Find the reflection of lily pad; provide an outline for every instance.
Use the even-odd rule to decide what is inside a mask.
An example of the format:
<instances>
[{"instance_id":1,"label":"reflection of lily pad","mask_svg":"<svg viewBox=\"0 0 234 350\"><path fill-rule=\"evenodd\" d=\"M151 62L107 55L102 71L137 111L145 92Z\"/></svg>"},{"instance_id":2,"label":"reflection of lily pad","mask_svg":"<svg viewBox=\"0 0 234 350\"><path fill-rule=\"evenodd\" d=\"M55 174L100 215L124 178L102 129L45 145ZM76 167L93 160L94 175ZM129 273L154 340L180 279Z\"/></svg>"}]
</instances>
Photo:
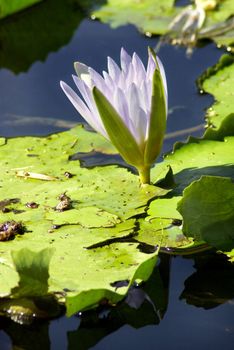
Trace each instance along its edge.
<instances>
[{"instance_id":1,"label":"reflection of lily pad","mask_svg":"<svg viewBox=\"0 0 234 350\"><path fill-rule=\"evenodd\" d=\"M0 41L1 45L0 56L0 68L7 68L16 73L27 71L33 62L40 60L45 60L48 54L53 51L57 51L60 47L67 44L80 21L84 17L79 7L75 5L78 0L46 0L25 12L19 14L13 18L7 18L1 22L0 31Z\"/></svg>"},{"instance_id":2,"label":"reflection of lily pad","mask_svg":"<svg viewBox=\"0 0 234 350\"><path fill-rule=\"evenodd\" d=\"M83 349L89 349L93 347L102 339L111 333L116 331L121 327L128 325L136 329L151 325L157 325L162 319L167 308L168 298L168 290L167 290L169 275L169 264L168 259L167 259L159 264L164 267L160 273L158 268L154 270L150 278L144 286L143 290L139 288L132 288L130 294L133 301L139 299L139 294L142 299L143 297L142 303L137 309L130 307L127 303L129 297L122 302L116 307L107 309L108 314L107 318L102 319L96 310L87 312L82 314L81 322L77 330L69 331L68 334L68 339L69 349L77 349L77 344L82 344Z\"/></svg>"},{"instance_id":3,"label":"reflection of lily pad","mask_svg":"<svg viewBox=\"0 0 234 350\"><path fill-rule=\"evenodd\" d=\"M19 11L39 2L43 0L9 0L0 0L0 18L2 18L9 15Z\"/></svg>"},{"instance_id":4,"label":"reflection of lily pad","mask_svg":"<svg viewBox=\"0 0 234 350\"><path fill-rule=\"evenodd\" d=\"M187 303L199 307L206 309L211 309L232 300L234 296L234 266L227 262L223 255L213 254L207 254L206 256L202 255L195 257L195 265L196 271L189 277L185 280L184 289L179 299L185 299Z\"/></svg>"}]
</instances>

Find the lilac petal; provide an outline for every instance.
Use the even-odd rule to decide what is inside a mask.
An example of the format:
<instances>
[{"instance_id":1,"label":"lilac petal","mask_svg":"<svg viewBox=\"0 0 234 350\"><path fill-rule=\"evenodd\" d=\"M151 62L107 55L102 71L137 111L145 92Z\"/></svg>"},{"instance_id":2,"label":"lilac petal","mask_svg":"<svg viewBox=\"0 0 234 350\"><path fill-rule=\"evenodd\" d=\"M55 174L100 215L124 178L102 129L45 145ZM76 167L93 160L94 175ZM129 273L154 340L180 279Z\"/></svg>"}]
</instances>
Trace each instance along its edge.
<instances>
[{"instance_id":1,"label":"lilac petal","mask_svg":"<svg viewBox=\"0 0 234 350\"><path fill-rule=\"evenodd\" d=\"M106 84L110 91L113 91L115 85L112 78L110 76L107 72L103 71L103 76Z\"/></svg>"},{"instance_id":2,"label":"lilac petal","mask_svg":"<svg viewBox=\"0 0 234 350\"><path fill-rule=\"evenodd\" d=\"M92 83L89 72L89 68L88 66L84 64L79 62L75 62L74 65L74 67L78 77L83 80L90 89L92 88Z\"/></svg>"},{"instance_id":3,"label":"lilac petal","mask_svg":"<svg viewBox=\"0 0 234 350\"><path fill-rule=\"evenodd\" d=\"M138 138L140 142L140 143L143 147L147 136L147 128L148 122L146 114L140 107L138 113L136 116L136 126L138 133Z\"/></svg>"},{"instance_id":4,"label":"lilac petal","mask_svg":"<svg viewBox=\"0 0 234 350\"><path fill-rule=\"evenodd\" d=\"M60 84L61 87L68 98L73 105L80 114L87 122L89 124L90 124L93 129L100 133L104 136L107 137L105 130L101 122L101 120L97 120L95 117L90 111L87 106L81 99L74 91L70 86L68 86L65 82L61 81Z\"/></svg>"},{"instance_id":5,"label":"lilac petal","mask_svg":"<svg viewBox=\"0 0 234 350\"><path fill-rule=\"evenodd\" d=\"M133 82L129 90L128 97L130 116L131 121L132 120L134 127L135 130L134 135L139 145L143 145L145 138L147 125L147 121L146 114L143 110L140 105L140 99L138 91L136 86Z\"/></svg>"},{"instance_id":6,"label":"lilac petal","mask_svg":"<svg viewBox=\"0 0 234 350\"><path fill-rule=\"evenodd\" d=\"M134 81L134 70L133 65L131 62L130 65L129 64L127 75L125 79L125 90L128 90L131 85Z\"/></svg>"},{"instance_id":7,"label":"lilac petal","mask_svg":"<svg viewBox=\"0 0 234 350\"><path fill-rule=\"evenodd\" d=\"M74 75L72 75L73 80L77 87L84 100L87 104L89 106L92 100L91 99L91 91L87 86L83 80Z\"/></svg>"},{"instance_id":8,"label":"lilac petal","mask_svg":"<svg viewBox=\"0 0 234 350\"><path fill-rule=\"evenodd\" d=\"M148 61L146 74L147 80L151 80L152 81L154 71L156 68L156 63L154 58L150 52L149 55Z\"/></svg>"},{"instance_id":9,"label":"lilac petal","mask_svg":"<svg viewBox=\"0 0 234 350\"><path fill-rule=\"evenodd\" d=\"M114 104L116 109L127 127L129 128L129 124L130 120L129 115L129 111L127 101L123 92L121 89L117 87L114 94Z\"/></svg>"},{"instance_id":10,"label":"lilac petal","mask_svg":"<svg viewBox=\"0 0 234 350\"><path fill-rule=\"evenodd\" d=\"M116 84L117 84L117 83L119 79L119 77L121 73L121 71L117 64L116 64L112 58L108 57L107 59L108 63L108 71L110 76Z\"/></svg>"},{"instance_id":11,"label":"lilac petal","mask_svg":"<svg viewBox=\"0 0 234 350\"><path fill-rule=\"evenodd\" d=\"M148 115L150 111L151 103L151 95L152 95L151 91L147 91L149 90L147 84L145 80L141 83L140 87L139 96L140 96L141 106L146 113ZM151 89L152 91L152 84L148 84Z\"/></svg>"},{"instance_id":12,"label":"lilac petal","mask_svg":"<svg viewBox=\"0 0 234 350\"><path fill-rule=\"evenodd\" d=\"M105 97L109 99L111 95L110 89L108 87L105 81L102 76L93 69L91 68L89 68L89 71L90 75L93 85L97 87L105 96Z\"/></svg>"},{"instance_id":13,"label":"lilac petal","mask_svg":"<svg viewBox=\"0 0 234 350\"><path fill-rule=\"evenodd\" d=\"M157 60L160 72L160 73L162 77L163 82L166 95L166 96L168 95L167 86L167 81L165 73L164 67L159 57L157 55Z\"/></svg>"},{"instance_id":14,"label":"lilac petal","mask_svg":"<svg viewBox=\"0 0 234 350\"><path fill-rule=\"evenodd\" d=\"M145 80L146 76L146 73L145 68L141 60L138 55L134 52L132 60L132 64L134 69L134 79L137 84L141 83L143 81L141 80Z\"/></svg>"},{"instance_id":15,"label":"lilac petal","mask_svg":"<svg viewBox=\"0 0 234 350\"><path fill-rule=\"evenodd\" d=\"M162 63L159 57L157 55L157 60L160 72L163 82L165 95L166 103L166 114L168 111L168 96L167 81L164 68Z\"/></svg>"},{"instance_id":16,"label":"lilac petal","mask_svg":"<svg viewBox=\"0 0 234 350\"><path fill-rule=\"evenodd\" d=\"M81 78L81 75L84 74L89 74L88 68L89 68L88 66L84 64L79 62L75 62L74 65L75 70L78 77Z\"/></svg>"},{"instance_id":17,"label":"lilac petal","mask_svg":"<svg viewBox=\"0 0 234 350\"><path fill-rule=\"evenodd\" d=\"M85 83L85 82L76 76L72 75L73 79L81 95L86 103L92 114L97 115L98 115L98 111L95 103L90 89Z\"/></svg>"},{"instance_id":18,"label":"lilac petal","mask_svg":"<svg viewBox=\"0 0 234 350\"><path fill-rule=\"evenodd\" d=\"M122 46L120 55L121 69L125 72L127 72L132 59L131 58L131 57L126 51Z\"/></svg>"}]
</instances>

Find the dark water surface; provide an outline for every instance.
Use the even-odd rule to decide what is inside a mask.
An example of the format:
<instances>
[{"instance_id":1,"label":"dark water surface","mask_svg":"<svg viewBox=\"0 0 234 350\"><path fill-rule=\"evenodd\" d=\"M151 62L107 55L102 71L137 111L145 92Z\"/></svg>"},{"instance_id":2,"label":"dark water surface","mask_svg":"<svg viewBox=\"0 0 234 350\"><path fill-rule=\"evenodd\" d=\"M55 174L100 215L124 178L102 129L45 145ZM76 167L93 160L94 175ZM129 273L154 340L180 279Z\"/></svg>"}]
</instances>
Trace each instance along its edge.
<instances>
[{"instance_id":1,"label":"dark water surface","mask_svg":"<svg viewBox=\"0 0 234 350\"><path fill-rule=\"evenodd\" d=\"M62 318L49 322L40 323L30 326L22 326L5 319L0 319L0 350L15 349L76 350L93 348L97 350L114 349L178 349L182 350L191 349L233 349L234 333L234 267L220 255L204 254L190 259L162 257L160 264L160 277L157 270L145 287L155 305L155 309L149 301L144 302L139 310L130 309L124 303L113 310L88 312L80 317ZM56 35L57 27L52 28L46 35L57 43L47 47L43 54L35 53L33 42L42 45L36 35L21 43L26 47L21 53L16 47L14 55L10 54L14 48L9 49L9 42L14 43L21 40L24 32L24 16L30 15L29 11L4 22L4 27L0 31L1 52L0 57L0 136L42 135L67 129L82 120L60 89L58 81L63 80L72 85L73 61L79 60L91 66L100 72L106 68L106 59L108 55L119 62L119 53L122 46L130 53L136 52L147 63L147 46L155 47L158 39L143 37L132 25L113 30L101 23L83 18L77 9L76 17L72 17L73 22L68 25L70 32L65 39L60 41ZM186 58L186 50L165 45L160 48L159 55L164 64L168 79L169 101L168 133L164 146L164 151L169 151L176 140L184 140L190 134L200 136L203 132L204 117L205 109L212 103L213 98L206 94L199 94L195 81L206 68L216 63L222 52L210 43L196 50L190 58ZM163 284L158 292L158 278ZM13 37L8 38L8 27L10 33Z\"/></svg>"}]
</instances>

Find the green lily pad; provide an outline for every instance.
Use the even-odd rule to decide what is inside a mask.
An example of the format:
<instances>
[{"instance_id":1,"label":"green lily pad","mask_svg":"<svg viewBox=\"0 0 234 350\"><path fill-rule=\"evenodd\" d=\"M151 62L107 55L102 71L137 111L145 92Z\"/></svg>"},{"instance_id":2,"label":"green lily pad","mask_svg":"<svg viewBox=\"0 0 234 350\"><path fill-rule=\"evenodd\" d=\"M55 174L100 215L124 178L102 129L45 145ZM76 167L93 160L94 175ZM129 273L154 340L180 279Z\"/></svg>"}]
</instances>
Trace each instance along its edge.
<instances>
[{"instance_id":1,"label":"green lily pad","mask_svg":"<svg viewBox=\"0 0 234 350\"><path fill-rule=\"evenodd\" d=\"M204 138L208 139L219 140L223 140L224 136L234 136L234 125L233 102L233 96L232 87L234 83L234 58L230 55L223 55L217 64L206 71L199 80L200 88L204 89L205 91L214 95L215 103L209 108L207 112L208 124L208 128L205 133Z\"/></svg>"},{"instance_id":2,"label":"green lily pad","mask_svg":"<svg viewBox=\"0 0 234 350\"><path fill-rule=\"evenodd\" d=\"M233 250L226 252L225 250L224 254L227 255L228 258L230 262L234 263L234 249L231 249Z\"/></svg>"},{"instance_id":3,"label":"green lily pad","mask_svg":"<svg viewBox=\"0 0 234 350\"><path fill-rule=\"evenodd\" d=\"M183 231L186 236L191 236L195 239L205 241L217 249L227 250L234 248L234 234L233 230L234 224L234 184L230 178L226 178L211 176L202 176L200 180L194 182L184 190L183 198L181 200L178 204L178 211L183 215Z\"/></svg>"},{"instance_id":4,"label":"green lily pad","mask_svg":"<svg viewBox=\"0 0 234 350\"><path fill-rule=\"evenodd\" d=\"M175 16L185 9L186 7L174 7L175 0L164 0L166 1L154 0L139 1L129 0L108 0L108 2L93 12L92 16L99 19L104 22L109 24L113 27L128 24L133 24L142 32L146 33L148 35L155 34L160 36L169 32L169 26ZM206 12L206 18L203 33L207 29L218 25L228 19L234 12L234 5L232 0L222 0L216 8ZM210 32L207 31L206 35L202 34L201 37L208 37L223 45L228 45L233 44L234 38L232 35L233 26L225 33L225 37L222 30L220 33L214 30Z\"/></svg>"},{"instance_id":5,"label":"green lily pad","mask_svg":"<svg viewBox=\"0 0 234 350\"><path fill-rule=\"evenodd\" d=\"M49 212L46 216L46 219L51 220L54 225L76 224L80 224L81 226L93 228L94 227L111 227L115 225L121 221L117 216L109 213L101 209L94 207L87 207L79 209L73 209L61 212L59 215L54 211Z\"/></svg>"},{"instance_id":6,"label":"green lily pad","mask_svg":"<svg viewBox=\"0 0 234 350\"><path fill-rule=\"evenodd\" d=\"M177 204L181 198L184 189L194 181L205 175L228 177L234 179L234 159L233 155L234 143L234 137L226 137L223 142L208 140L200 140L192 139L186 144L177 146L172 154L168 154L163 162L155 166L152 172L155 182L164 177L168 170L168 165L170 165L173 171L176 187L167 195L163 198L159 198L151 201L148 211L150 218L154 218L181 219L181 215L177 209Z\"/></svg>"},{"instance_id":7,"label":"green lily pad","mask_svg":"<svg viewBox=\"0 0 234 350\"><path fill-rule=\"evenodd\" d=\"M33 291L23 286L19 279L22 274L18 267L28 262L28 271L40 276L36 269L42 269L43 255L50 247L54 252L49 265L48 293L65 296L68 315L79 310L97 305L104 297L114 303L123 298L134 279L145 280L150 276L157 257L157 250L148 254L138 248L140 242L132 242L132 238L135 234L135 221L132 217L145 212L148 201L156 196L164 195L170 191L151 185L141 187L138 177L125 168L110 166L87 168L82 167L79 161L72 160L72 155L97 150L106 154L112 154L116 152L103 137L85 130L81 125L66 132L45 137L27 137L7 139L0 147L1 170L0 205L1 240L0 245L1 258L0 263L0 281L6 281L1 283L0 296L4 296L28 294L32 297ZM129 280L129 285L116 291L113 283L119 280ZM21 225L20 233L11 229L16 225ZM41 294L38 284L33 283L36 290ZM63 208L64 197L69 205ZM34 254L36 261L32 262ZM8 233L7 240L3 241Z\"/></svg>"},{"instance_id":8,"label":"green lily pad","mask_svg":"<svg viewBox=\"0 0 234 350\"><path fill-rule=\"evenodd\" d=\"M31 6L43 0L10 0L12 1L6 0L0 0L0 18L2 18L26 8L27 7Z\"/></svg>"},{"instance_id":9,"label":"green lily pad","mask_svg":"<svg viewBox=\"0 0 234 350\"><path fill-rule=\"evenodd\" d=\"M172 220L168 219L151 219L150 221L142 220L140 222L140 229L135 239L140 242L145 243L152 246L160 245L164 252L167 247L169 252L171 248L190 247L193 245L193 239L185 237L183 234L181 227L177 225L173 225Z\"/></svg>"},{"instance_id":10,"label":"green lily pad","mask_svg":"<svg viewBox=\"0 0 234 350\"><path fill-rule=\"evenodd\" d=\"M139 30L145 33L156 34L164 34L167 32L169 24L176 12L177 11L173 8L174 0L157 1L153 0L140 1L124 0L126 1L116 0L108 0L102 7L98 9L93 12L92 16L97 18L106 23L110 23L112 27L115 27L126 24L133 24L137 26Z\"/></svg>"}]
</instances>

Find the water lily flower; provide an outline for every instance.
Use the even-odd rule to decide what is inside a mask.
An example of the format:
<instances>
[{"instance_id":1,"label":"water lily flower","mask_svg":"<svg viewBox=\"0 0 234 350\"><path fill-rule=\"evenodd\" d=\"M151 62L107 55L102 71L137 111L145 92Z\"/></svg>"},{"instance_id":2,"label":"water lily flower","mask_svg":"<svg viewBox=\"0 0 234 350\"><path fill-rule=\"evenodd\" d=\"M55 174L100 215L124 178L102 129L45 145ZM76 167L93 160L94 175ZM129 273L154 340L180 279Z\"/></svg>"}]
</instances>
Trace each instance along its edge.
<instances>
[{"instance_id":1,"label":"water lily flower","mask_svg":"<svg viewBox=\"0 0 234 350\"><path fill-rule=\"evenodd\" d=\"M104 71L102 76L93 69L80 62L74 63L77 76L72 77L80 93L81 97L78 96L74 90L65 83L61 81L61 87L69 99L80 114L91 126L94 129L112 142L126 162L137 168L140 176L141 183L150 183L150 168L160 153L163 141L166 126L167 110L167 87L166 78L163 66L159 59L151 49L149 49L149 56L146 70L138 55L135 52L131 57L122 47L120 57L120 68L109 56L107 60L108 64L108 73Z\"/></svg>"}]
</instances>

